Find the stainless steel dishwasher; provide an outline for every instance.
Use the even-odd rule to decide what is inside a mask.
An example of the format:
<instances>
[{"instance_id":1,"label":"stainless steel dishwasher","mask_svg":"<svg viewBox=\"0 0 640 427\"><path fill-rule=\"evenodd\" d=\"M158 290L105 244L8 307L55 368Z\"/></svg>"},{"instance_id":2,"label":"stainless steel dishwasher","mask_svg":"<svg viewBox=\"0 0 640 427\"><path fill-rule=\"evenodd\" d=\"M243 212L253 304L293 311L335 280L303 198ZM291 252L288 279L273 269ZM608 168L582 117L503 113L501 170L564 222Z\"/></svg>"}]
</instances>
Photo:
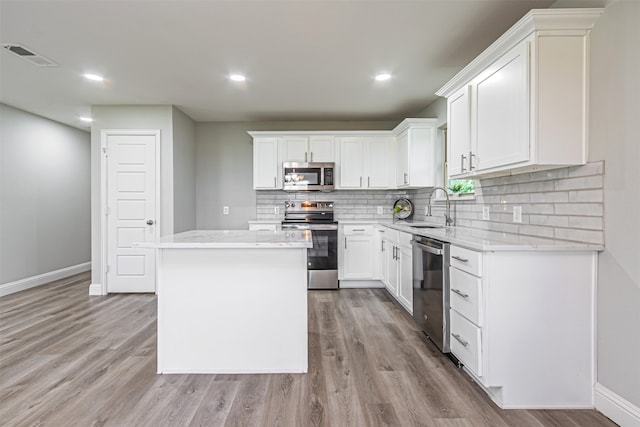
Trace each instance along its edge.
<instances>
[{"instance_id":1,"label":"stainless steel dishwasher","mask_svg":"<svg viewBox=\"0 0 640 427\"><path fill-rule=\"evenodd\" d=\"M421 236L414 235L411 243L413 247L413 317L417 324L432 342L444 353L450 353L449 292L449 256L450 244Z\"/></svg>"}]
</instances>

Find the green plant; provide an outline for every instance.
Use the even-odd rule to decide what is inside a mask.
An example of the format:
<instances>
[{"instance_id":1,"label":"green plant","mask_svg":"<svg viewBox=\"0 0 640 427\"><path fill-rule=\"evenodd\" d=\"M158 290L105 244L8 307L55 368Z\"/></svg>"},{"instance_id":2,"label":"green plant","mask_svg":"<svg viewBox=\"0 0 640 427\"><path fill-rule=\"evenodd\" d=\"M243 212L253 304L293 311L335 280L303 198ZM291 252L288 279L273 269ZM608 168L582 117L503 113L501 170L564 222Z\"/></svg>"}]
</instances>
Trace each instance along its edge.
<instances>
[{"instance_id":1,"label":"green plant","mask_svg":"<svg viewBox=\"0 0 640 427\"><path fill-rule=\"evenodd\" d=\"M451 193L458 194L464 194L473 193L475 188L475 180L449 180L449 189Z\"/></svg>"}]
</instances>

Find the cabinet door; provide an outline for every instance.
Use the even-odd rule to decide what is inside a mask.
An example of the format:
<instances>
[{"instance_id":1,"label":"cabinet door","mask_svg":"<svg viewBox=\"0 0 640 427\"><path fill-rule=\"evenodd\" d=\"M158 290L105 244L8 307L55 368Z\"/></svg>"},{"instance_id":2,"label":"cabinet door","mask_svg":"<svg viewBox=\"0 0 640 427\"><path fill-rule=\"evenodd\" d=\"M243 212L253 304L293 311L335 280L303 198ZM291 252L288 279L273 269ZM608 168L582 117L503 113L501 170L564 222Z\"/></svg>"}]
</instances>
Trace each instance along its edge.
<instances>
[{"instance_id":1,"label":"cabinet door","mask_svg":"<svg viewBox=\"0 0 640 427\"><path fill-rule=\"evenodd\" d=\"M278 159L278 138L274 137L268 137L266 138L254 138L253 145L254 160L253 158L254 189L278 189L282 187L282 183L278 180L280 167Z\"/></svg>"},{"instance_id":2,"label":"cabinet door","mask_svg":"<svg viewBox=\"0 0 640 427\"><path fill-rule=\"evenodd\" d=\"M399 258L398 262L399 266L398 300L411 314L413 309L413 279L412 256L412 247L401 246L398 250L399 254Z\"/></svg>"},{"instance_id":3,"label":"cabinet door","mask_svg":"<svg viewBox=\"0 0 640 427\"><path fill-rule=\"evenodd\" d=\"M285 136L283 140L284 140L284 152L283 161L288 162L308 162L308 142L309 138L305 136Z\"/></svg>"},{"instance_id":4,"label":"cabinet door","mask_svg":"<svg viewBox=\"0 0 640 427\"><path fill-rule=\"evenodd\" d=\"M460 176L469 172L469 165L468 160L471 152L470 119L470 86L465 86L448 98L447 153L447 165L448 175L453 177Z\"/></svg>"},{"instance_id":5,"label":"cabinet door","mask_svg":"<svg viewBox=\"0 0 640 427\"><path fill-rule=\"evenodd\" d=\"M363 187L373 189L384 189L389 188L389 167L390 163L389 154L389 147L392 142L385 138L376 139L375 138L367 140L366 160L367 164L366 171L366 180Z\"/></svg>"},{"instance_id":6,"label":"cabinet door","mask_svg":"<svg viewBox=\"0 0 640 427\"><path fill-rule=\"evenodd\" d=\"M310 162L335 162L334 145L334 136L329 136L317 135L309 137L309 155L308 157Z\"/></svg>"},{"instance_id":7,"label":"cabinet door","mask_svg":"<svg viewBox=\"0 0 640 427\"><path fill-rule=\"evenodd\" d=\"M529 42L522 42L493 64L473 81L475 113L475 126L471 136L476 138L472 143L472 151L475 156L469 159L472 169L482 170L529 160Z\"/></svg>"},{"instance_id":8,"label":"cabinet door","mask_svg":"<svg viewBox=\"0 0 640 427\"><path fill-rule=\"evenodd\" d=\"M406 130L397 137L396 146L396 187L404 187L409 185L409 131Z\"/></svg>"},{"instance_id":9,"label":"cabinet door","mask_svg":"<svg viewBox=\"0 0 640 427\"><path fill-rule=\"evenodd\" d=\"M398 263L396 259L398 248L393 241L388 241L385 248L387 253L386 258L387 281L384 285L394 298L397 298L398 292Z\"/></svg>"},{"instance_id":10,"label":"cabinet door","mask_svg":"<svg viewBox=\"0 0 640 427\"><path fill-rule=\"evenodd\" d=\"M343 279L373 279L374 275L373 268L373 240L372 236L358 235L344 237L344 270Z\"/></svg>"},{"instance_id":11,"label":"cabinet door","mask_svg":"<svg viewBox=\"0 0 640 427\"><path fill-rule=\"evenodd\" d=\"M340 189L353 189L362 188L363 184L364 168L364 142L362 138L356 137L345 137L340 139Z\"/></svg>"}]
</instances>

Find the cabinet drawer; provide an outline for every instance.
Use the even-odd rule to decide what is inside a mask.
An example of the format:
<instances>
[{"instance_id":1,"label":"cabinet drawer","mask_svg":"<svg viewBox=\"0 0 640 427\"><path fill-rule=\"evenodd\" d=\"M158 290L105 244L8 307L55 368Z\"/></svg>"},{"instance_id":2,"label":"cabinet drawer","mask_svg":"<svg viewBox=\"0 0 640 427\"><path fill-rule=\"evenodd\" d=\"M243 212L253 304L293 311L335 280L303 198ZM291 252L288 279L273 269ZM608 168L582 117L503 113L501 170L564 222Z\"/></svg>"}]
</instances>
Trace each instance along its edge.
<instances>
[{"instance_id":1,"label":"cabinet drawer","mask_svg":"<svg viewBox=\"0 0 640 427\"><path fill-rule=\"evenodd\" d=\"M399 236L398 241L400 246L404 246L411 247L412 234L403 232L399 232Z\"/></svg>"},{"instance_id":2,"label":"cabinet drawer","mask_svg":"<svg viewBox=\"0 0 640 427\"><path fill-rule=\"evenodd\" d=\"M475 325L454 310L450 310L451 333L450 341L451 343L451 351L467 368L478 376L483 376L482 367L481 328Z\"/></svg>"},{"instance_id":3,"label":"cabinet drawer","mask_svg":"<svg viewBox=\"0 0 640 427\"><path fill-rule=\"evenodd\" d=\"M373 225L359 225L344 225L344 236L351 235L373 235Z\"/></svg>"},{"instance_id":4,"label":"cabinet drawer","mask_svg":"<svg viewBox=\"0 0 640 427\"><path fill-rule=\"evenodd\" d=\"M455 268L450 268L450 307L454 309L476 325L482 326L481 295L481 279Z\"/></svg>"},{"instance_id":5,"label":"cabinet drawer","mask_svg":"<svg viewBox=\"0 0 640 427\"><path fill-rule=\"evenodd\" d=\"M477 276L482 276L482 253L452 245L450 249L450 265Z\"/></svg>"},{"instance_id":6,"label":"cabinet drawer","mask_svg":"<svg viewBox=\"0 0 640 427\"><path fill-rule=\"evenodd\" d=\"M249 230L252 231L276 231L277 229L277 225L279 224L273 223L266 223L262 224L256 223L258 224L249 224Z\"/></svg>"}]
</instances>

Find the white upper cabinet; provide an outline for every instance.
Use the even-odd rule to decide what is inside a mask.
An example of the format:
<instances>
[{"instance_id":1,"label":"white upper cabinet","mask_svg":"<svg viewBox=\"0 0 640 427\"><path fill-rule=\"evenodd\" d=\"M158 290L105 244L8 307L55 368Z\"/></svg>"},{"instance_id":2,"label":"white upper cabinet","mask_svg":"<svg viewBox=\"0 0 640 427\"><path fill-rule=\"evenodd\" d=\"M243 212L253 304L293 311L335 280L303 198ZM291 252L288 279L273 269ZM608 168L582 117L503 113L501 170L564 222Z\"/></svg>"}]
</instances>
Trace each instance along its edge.
<instances>
[{"instance_id":1,"label":"white upper cabinet","mask_svg":"<svg viewBox=\"0 0 640 427\"><path fill-rule=\"evenodd\" d=\"M603 9L545 9L531 11L436 93L447 98L448 108L448 169L450 177L457 178L517 173L583 164L587 162L588 102L588 58L589 32Z\"/></svg>"},{"instance_id":2,"label":"white upper cabinet","mask_svg":"<svg viewBox=\"0 0 640 427\"><path fill-rule=\"evenodd\" d=\"M393 130L396 135L395 160L395 187L400 188L412 188L431 187L435 185L436 158L435 153L435 129L436 119L406 119Z\"/></svg>"},{"instance_id":3,"label":"white upper cabinet","mask_svg":"<svg viewBox=\"0 0 640 427\"><path fill-rule=\"evenodd\" d=\"M319 135L299 136L283 136L283 142L284 148L283 161L288 162L335 162L334 147L334 137L329 135Z\"/></svg>"},{"instance_id":4,"label":"white upper cabinet","mask_svg":"<svg viewBox=\"0 0 640 427\"><path fill-rule=\"evenodd\" d=\"M279 139L276 137L260 137L253 140L253 154L254 158L253 165L253 181L254 189L282 189L282 180L281 161L279 161Z\"/></svg>"},{"instance_id":5,"label":"white upper cabinet","mask_svg":"<svg viewBox=\"0 0 640 427\"><path fill-rule=\"evenodd\" d=\"M384 136L347 136L339 138L340 154L340 168L339 188L344 189L385 189L390 188L390 180L389 180L392 155L393 138Z\"/></svg>"},{"instance_id":6,"label":"white upper cabinet","mask_svg":"<svg viewBox=\"0 0 640 427\"><path fill-rule=\"evenodd\" d=\"M460 175L469 172L469 165L468 160L471 153L470 122L470 95L471 87L468 85L463 87L449 97L448 102L448 163L447 168L449 175L454 176Z\"/></svg>"}]
</instances>

